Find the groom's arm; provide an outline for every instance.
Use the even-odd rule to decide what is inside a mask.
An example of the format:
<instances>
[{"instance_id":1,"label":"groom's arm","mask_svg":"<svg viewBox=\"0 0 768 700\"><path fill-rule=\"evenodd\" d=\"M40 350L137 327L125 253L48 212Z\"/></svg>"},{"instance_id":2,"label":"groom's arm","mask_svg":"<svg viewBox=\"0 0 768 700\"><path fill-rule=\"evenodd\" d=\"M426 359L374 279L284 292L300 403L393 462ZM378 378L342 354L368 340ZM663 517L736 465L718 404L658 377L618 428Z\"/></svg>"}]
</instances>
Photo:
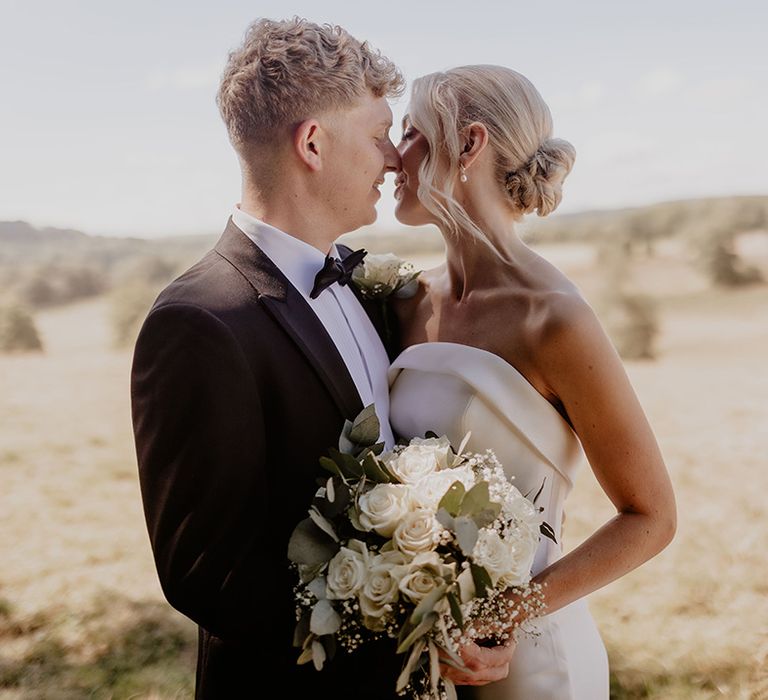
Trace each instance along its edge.
<instances>
[{"instance_id":1,"label":"groom's arm","mask_svg":"<svg viewBox=\"0 0 768 700\"><path fill-rule=\"evenodd\" d=\"M166 597L173 606L219 638L241 639L253 634L256 625L270 625L270 599L275 593L268 589L269 569L282 564L268 562L266 510L267 498L263 418L258 388L241 348L228 327L212 314L193 305L171 304L153 309L146 321L137 342L132 373L132 408L143 505L158 573Z\"/></svg>"}]
</instances>

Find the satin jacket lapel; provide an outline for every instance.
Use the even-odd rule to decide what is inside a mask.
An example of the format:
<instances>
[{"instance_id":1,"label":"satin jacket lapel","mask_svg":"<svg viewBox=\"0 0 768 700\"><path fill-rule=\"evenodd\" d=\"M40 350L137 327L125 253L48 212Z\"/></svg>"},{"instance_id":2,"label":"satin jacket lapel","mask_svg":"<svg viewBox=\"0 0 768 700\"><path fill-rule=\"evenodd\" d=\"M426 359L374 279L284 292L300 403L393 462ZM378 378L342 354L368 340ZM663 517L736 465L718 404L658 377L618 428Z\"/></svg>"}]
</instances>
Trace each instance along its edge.
<instances>
[{"instance_id":1,"label":"satin jacket lapel","mask_svg":"<svg viewBox=\"0 0 768 700\"><path fill-rule=\"evenodd\" d=\"M343 415L348 418L354 418L363 408L362 402L349 371L330 336L307 302L275 265L230 219L222 236L214 249L241 272L259 294L260 302L291 337L304 354L326 386Z\"/></svg>"}]
</instances>

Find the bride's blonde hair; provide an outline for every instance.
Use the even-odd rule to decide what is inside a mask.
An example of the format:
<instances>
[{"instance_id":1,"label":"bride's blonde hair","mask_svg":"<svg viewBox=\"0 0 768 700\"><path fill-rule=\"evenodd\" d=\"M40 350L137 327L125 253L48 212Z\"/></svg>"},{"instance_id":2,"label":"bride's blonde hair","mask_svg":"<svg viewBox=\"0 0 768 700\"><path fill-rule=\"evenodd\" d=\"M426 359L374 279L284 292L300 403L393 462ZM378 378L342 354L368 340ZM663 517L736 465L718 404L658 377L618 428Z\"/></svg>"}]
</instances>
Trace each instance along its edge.
<instances>
[{"instance_id":1,"label":"bride's blonde hair","mask_svg":"<svg viewBox=\"0 0 768 700\"><path fill-rule=\"evenodd\" d=\"M423 205L456 235L462 229L484 237L452 193L459 169L463 129L473 122L481 122L488 129L489 145L496 157L496 178L500 187L506 192L511 208L520 216L534 212L543 217L555 210L562 198L562 183L572 168L575 158L575 149L568 141L552 138L552 116L539 91L523 75L502 66L474 65L433 73L417 79L413 86L409 120L426 137L430 151L420 166L418 196ZM440 182L440 158L447 159L448 170Z\"/></svg>"}]
</instances>

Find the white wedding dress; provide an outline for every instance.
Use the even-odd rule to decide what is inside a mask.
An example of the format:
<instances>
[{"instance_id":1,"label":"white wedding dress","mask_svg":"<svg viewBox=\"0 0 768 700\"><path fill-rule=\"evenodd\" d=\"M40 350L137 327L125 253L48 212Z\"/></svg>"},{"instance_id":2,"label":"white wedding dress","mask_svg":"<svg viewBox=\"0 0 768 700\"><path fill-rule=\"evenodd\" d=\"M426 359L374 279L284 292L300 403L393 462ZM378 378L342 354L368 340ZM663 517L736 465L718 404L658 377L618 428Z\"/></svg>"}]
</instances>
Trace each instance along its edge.
<instances>
[{"instance_id":1,"label":"white wedding dress","mask_svg":"<svg viewBox=\"0 0 768 700\"><path fill-rule=\"evenodd\" d=\"M564 418L516 369L500 357L488 351L455 343L432 342L412 346L403 351L390 367L390 419L393 430L401 437L423 437L427 430L447 436L456 449L467 432L472 432L467 450L479 452L492 448L519 491L532 497L545 482L537 504L544 507L543 518L554 528L559 543L564 503L572 487L576 471L585 460L579 440ZM521 635L506 680L480 687L459 689L461 696L489 700L607 700L609 696L608 662L605 649L584 598L536 621L537 636ZM533 573L537 573L562 555L560 546L543 536L534 560Z\"/></svg>"}]
</instances>

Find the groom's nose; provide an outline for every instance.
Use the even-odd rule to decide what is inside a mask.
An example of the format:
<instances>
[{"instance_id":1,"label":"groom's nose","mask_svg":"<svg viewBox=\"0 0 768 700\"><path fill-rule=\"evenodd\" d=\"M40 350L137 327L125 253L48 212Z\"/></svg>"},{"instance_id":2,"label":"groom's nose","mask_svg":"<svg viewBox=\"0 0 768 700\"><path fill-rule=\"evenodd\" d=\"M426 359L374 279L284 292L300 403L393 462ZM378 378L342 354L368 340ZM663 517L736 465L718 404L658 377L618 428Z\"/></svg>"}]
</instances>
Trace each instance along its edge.
<instances>
[{"instance_id":1,"label":"groom's nose","mask_svg":"<svg viewBox=\"0 0 768 700\"><path fill-rule=\"evenodd\" d=\"M397 149L391 140L387 139L384 151L385 159L385 172L399 172L401 169L401 158Z\"/></svg>"}]
</instances>

